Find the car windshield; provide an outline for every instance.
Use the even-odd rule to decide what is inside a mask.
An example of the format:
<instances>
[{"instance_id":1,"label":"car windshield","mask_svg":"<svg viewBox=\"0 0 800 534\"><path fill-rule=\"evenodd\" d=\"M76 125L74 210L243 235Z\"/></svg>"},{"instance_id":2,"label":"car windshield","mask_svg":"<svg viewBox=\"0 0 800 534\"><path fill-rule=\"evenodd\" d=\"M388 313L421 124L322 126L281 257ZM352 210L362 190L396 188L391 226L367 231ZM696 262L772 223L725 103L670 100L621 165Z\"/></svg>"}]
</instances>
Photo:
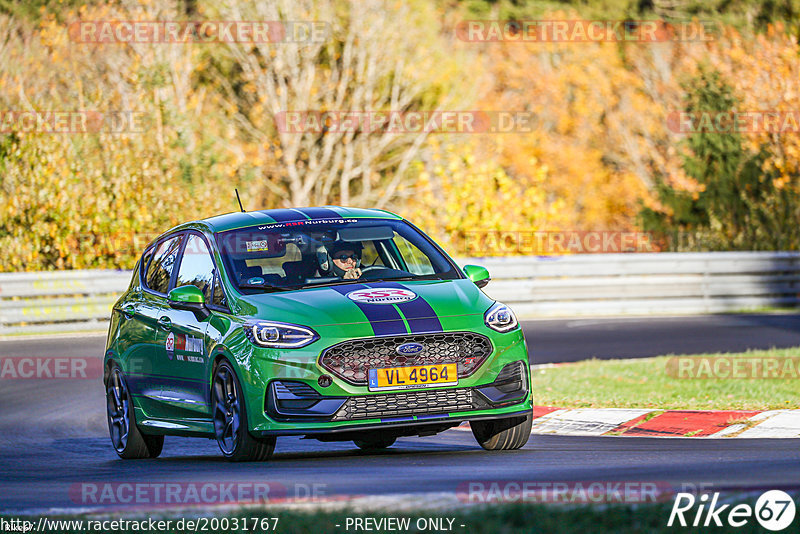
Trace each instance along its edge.
<instances>
[{"instance_id":1,"label":"car windshield","mask_svg":"<svg viewBox=\"0 0 800 534\"><path fill-rule=\"evenodd\" d=\"M404 221L379 219L337 219L333 220L313 220L261 225L233 230L217 234L218 245L230 279L245 293L250 293L374 281L463 278L456 266L417 230Z\"/></svg>"}]
</instances>

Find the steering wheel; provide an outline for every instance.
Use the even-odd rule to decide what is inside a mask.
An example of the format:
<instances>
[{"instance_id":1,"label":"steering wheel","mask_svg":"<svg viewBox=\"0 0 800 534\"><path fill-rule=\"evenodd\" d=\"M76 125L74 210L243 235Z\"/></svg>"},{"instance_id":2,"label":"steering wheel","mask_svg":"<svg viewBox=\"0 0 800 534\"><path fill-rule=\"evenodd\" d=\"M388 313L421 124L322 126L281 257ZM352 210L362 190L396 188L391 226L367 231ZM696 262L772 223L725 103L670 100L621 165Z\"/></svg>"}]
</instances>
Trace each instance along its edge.
<instances>
[{"instance_id":1,"label":"steering wheel","mask_svg":"<svg viewBox=\"0 0 800 534\"><path fill-rule=\"evenodd\" d=\"M360 279L367 281L374 279L381 278L381 272L391 271L392 270L384 266L374 265L376 266L369 266L361 268L362 273Z\"/></svg>"}]
</instances>

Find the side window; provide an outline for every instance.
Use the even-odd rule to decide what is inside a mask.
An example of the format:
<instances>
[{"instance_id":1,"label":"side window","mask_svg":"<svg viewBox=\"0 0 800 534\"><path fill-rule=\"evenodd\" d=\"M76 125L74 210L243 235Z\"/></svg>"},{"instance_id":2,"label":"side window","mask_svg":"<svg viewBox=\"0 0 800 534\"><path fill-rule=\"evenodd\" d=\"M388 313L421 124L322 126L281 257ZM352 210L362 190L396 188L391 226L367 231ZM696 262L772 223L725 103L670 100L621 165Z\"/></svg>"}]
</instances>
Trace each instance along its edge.
<instances>
[{"instance_id":1,"label":"side window","mask_svg":"<svg viewBox=\"0 0 800 534\"><path fill-rule=\"evenodd\" d=\"M400 235L396 235L394 241L398 248L408 268L408 271L416 275L420 275L433 274L435 271L428 257L421 251L411 243Z\"/></svg>"},{"instance_id":2,"label":"side window","mask_svg":"<svg viewBox=\"0 0 800 534\"><path fill-rule=\"evenodd\" d=\"M211 302L212 292L212 285L214 273L214 263L204 239L195 234L190 234L182 257L175 286L193 285L199 288L204 294L206 303Z\"/></svg>"},{"instance_id":3,"label":"side window","mask_svg":"<svg viewBox=\"0 0 800 534\"><path fill-rule=\"evenodd\" d=\"M363 241L362 257L361 262L362 267L375 265L380 266L384 266L384 263L381 257L380 257L373 241Z\"/></svg>"},{"instance_id":4,"label":"side window","mask_svg":"<svg viewBox=\"0 0 800 534\"><path fill-rule=\"evenodd\" d=\"M183 237L182 235L174 237L163 242L157 248L149 267L147 271L146 284L148 288L159 293L166 294L177 256Z\"/></svg>"},{"instance_id":5,"label":"side window","mask_svg":"<svg viewBox=\"0 0 800 534\"><path fill-rule=\"evenodd\" d=\"M223 308L227 307L227 300L221 285L221 280L218 273L215 277L214 290L212 304Z\"/></svg>"},{"instance_id":6,"label":"side window","mask_svg":"<svg viewBox=\"0 0 800 534\"><path fill-rule=\"evenodd\" d=\"M133 280L131 285L140 285L140 280L146 280L146 276L148 264L152 256L154 251L154 247L149 247L144 253L141 258L138 268L137 273Z\"/></svg>"}]
</instances>

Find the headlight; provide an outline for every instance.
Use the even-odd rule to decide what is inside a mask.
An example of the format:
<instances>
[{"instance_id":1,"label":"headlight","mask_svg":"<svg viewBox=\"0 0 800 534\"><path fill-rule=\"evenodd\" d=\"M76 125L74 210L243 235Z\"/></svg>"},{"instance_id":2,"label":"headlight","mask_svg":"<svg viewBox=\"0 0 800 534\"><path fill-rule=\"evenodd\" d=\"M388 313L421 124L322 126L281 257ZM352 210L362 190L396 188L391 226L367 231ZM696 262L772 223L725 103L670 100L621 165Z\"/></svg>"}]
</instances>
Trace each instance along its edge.
<instances>
[{"instance_id":1,"label":"headlight","mask_svg":"<svg viewBox=\"0 0 800 534\"><path fill-rule=\"evenodd\" d=\"M499 332L507 332L517 327L518 322L512 310L507 306L499 302L495 302L485 314L485 324L489 327Z\"/></svg>"},{"instance_id":2,"label":"headlight","mask_svg":"<svg viewBox=\"0 0 800 534\"><path fill-rule=\"evenodd\" d=\"M257 346L271 348L298 348L303 347L319 339L319 335L311 329L303 326L267 321L248 321L243 326L244 331L249 340Z\"/></svg>"}]
</instances>

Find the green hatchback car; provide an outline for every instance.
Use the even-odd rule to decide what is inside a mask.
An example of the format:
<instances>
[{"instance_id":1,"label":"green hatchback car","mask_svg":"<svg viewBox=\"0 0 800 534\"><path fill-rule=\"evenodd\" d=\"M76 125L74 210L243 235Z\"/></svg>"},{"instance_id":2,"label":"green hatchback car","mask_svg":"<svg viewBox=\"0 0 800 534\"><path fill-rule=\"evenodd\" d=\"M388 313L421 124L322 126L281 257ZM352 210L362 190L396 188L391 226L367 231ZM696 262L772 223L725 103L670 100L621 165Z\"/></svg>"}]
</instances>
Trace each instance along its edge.
<instances>
[{"instance_id":1,"label":"green hatchback car","mask_svg":"<svg viewBox=\"0 0 800 534\"><path fill-rule=\"evenodd\" d=\"M526 444L531 431L532 405L527 351L522 331L512 311L480 291L490 280L487 270L473 265L461 268L431 239L400 216L382 210L324 207L233 213L178 225L147 246L137 264L129 287L113 307L106 348L104 374L109 432L115 450L121 458L158 457L166 435L215 438L224 457L234 461L267 460L279 436L297 435L324 441L352 441L362 449L389 448L399 436L431 436L468 420L477 442L486 450L517 449Z\"/></svg>"}]
</instances>

